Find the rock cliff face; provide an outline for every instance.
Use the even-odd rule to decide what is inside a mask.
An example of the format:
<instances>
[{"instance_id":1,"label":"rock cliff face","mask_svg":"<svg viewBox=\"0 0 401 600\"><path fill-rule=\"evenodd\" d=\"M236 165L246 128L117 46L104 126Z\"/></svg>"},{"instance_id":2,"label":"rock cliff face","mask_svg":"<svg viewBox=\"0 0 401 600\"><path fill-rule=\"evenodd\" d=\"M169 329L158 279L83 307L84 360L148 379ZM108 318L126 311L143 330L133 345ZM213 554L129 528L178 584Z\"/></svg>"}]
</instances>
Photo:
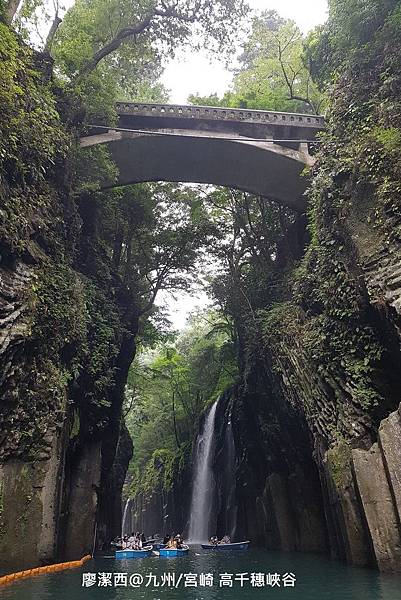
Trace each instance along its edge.
<instances>
[{"instance_id":1,"label":"rock cliff face","mask_svg":"<svg viewBox=\"0 0 401 600\"><path fill-rule=\"evenodd\" d=\"M1 271L4 302L2 306L2 344L0 359L4 368L2 375L2 430L0 481L1 506L0 519L1 568L20 569L61 559L75 559L93 551L96 519L99 545L115 536L120 530L120 511L121 493L127 467L132 454L132 442L125 432L121 416L123 389L128 367L135 349L132 322L129 337L116 337L110 347L120 344L123 351L107 357L102 367L116 373L102 394L104 405L101 409L91 399L96 391L96 379L90 383L86 379L72 378L68 373L72 363L56 354L41 364L41 358L48 353L39 347L35 327L38 322L38 311L31 281L40 282L42 264L39 260L36 265L29 266L17 261L13 268L7 264ZM90 334L87 329L80 343L90 343ZM73 276L79 282L81 276L77 270ZM46 327L46 320L40 316L41 326ZM54 330L55 338L61 332ZM85 286L79 283L82 293ZM91 326L98 326L95 319ZM21 540L30 540L26 545Z\"/></svg>"},{"instance_id":2,"label":"rock cliff face","mask_svg":"<svg viewBox=\"0 0 401 600\"><path fill-rule=\"evenodd\" d=\"M300 417L283 404L276 407L267 380L259 370L249 382L246 390L239 388L234 393L233 411L234 437L237 459L236 481L237 509L237 538L250 537L254 543L273 549L292 550L308 552L325 552L327 548L327 535L323 509L323 502L316 465L313 460L312 451L305 424Z\"/></svg>"},{"instance_id":3,"label":"rock cliff face","mask_svg":"<svg viewBox=\"0 0 401 600\"><path fill-rule=\"evenodd\" d=\"M301 434L302 426L298 415L291 424L291 418L285 418L285 403L281 408L281 420L273 410L269 415L249 403L251 398L246 394L241 397L241 390L233 390L231 397L233 412L236 463L232 484L235 490L235 528L230 531L237 539L246 537L263 546L274 549L321 552L330 552L333 557L355 565L376 566L383 571L400 571L400 485L401 461L400 432L401 422L399 408L380 422L377 441L370 448L355 448L344 440L333 443L326 451L318 453L313 449L312 437ZM230 530L225 523L229 504L224 495L216 519L219 536ZM221 480L223 456L216 456L216 478ZM257 396L268 404L266 396L259 392Z\"/></svg>"},{"instance_id":4,"label":"rock cliff face","mask_svg":"<svg viewBox=\"0 0 401 600\"><path fill-rule=\"evenodd\" d=\"M400 571L401 553L400 504L400 467L401 449L400 442L401 422L399 409L380 424L378 440L369 450L353 449L352 454L352 463L356 486L359 492L374 554L378 567L384 571Z\"/></svg>"},{"instance_id":5,"label":"rock cliff face","mask_svg":"<svg viewBox=\"0 0 401 600\"><path fill-rule=\"evenodd\" d=\"M138 318L135 301L121 277L114 271L111 258L100 248L103 231L95 221L102 209L89 198L72 196L68 150L73 141L63 122L69 104L53 86L46 61L23 46L9 28L0 22L1 51L11 86L18 82L18 93L5 88L4 115L12 113L14 126L20 135L17 142L8 129L7 116L0 121L2 149L0 163L0 365L0 569L18 570L69 558L74 559L93 551L96 519L101 539L111 536L119 526L108 513L106 505L121 493L127 465L132 453L132 445L125 433L121 410L128 367L134 355Z\"/></svg>"},{"instance_id":6,"label":"rock cliff face","mask_svg":"<svg viewBox=\"0 0 401 600\"><path fill-rule=\"evenodd\" d=\"M131 503L129 507L129 517L127 525L127 530L145 532L146 536L150 536L157 533L163 536L167 534L176 534L180 532L187 532L188 524L190 494L190 487L189 483L177 482L175 486L169 491L157 490L147 497L140 493Z\"/></svg>"},{"instance_id":7,"label":"rock cliff face","mask_svg":"<svg viewBox=\"0 0 401 600\"><path fill-rule=\"evenodd\" d=\"M233 415L238 428L236 434L238 518L237 533L274 548L324 551L326 547L333 557L359 565L376 566L383 571L401 571L400 542L399 483L401 471L401 451L399 439L400 365L399 267L400 263L399 220L394 212L381 221L387 226L368 227L367 222L378 222L378 205L372 198L361 207L356 189L353 193L348 184L347 192L352 199L344 216L334 201L332 191L323 191L318 204L317 238L310 246L300 268L293 273L292 288L283 287L283 299L263 307L255 342L248 341L244 381L234 394ZM335 193L344 194L343 182L332 183ZM391 235L387 228L391 220Z\"/></svg>"}]
</instances>

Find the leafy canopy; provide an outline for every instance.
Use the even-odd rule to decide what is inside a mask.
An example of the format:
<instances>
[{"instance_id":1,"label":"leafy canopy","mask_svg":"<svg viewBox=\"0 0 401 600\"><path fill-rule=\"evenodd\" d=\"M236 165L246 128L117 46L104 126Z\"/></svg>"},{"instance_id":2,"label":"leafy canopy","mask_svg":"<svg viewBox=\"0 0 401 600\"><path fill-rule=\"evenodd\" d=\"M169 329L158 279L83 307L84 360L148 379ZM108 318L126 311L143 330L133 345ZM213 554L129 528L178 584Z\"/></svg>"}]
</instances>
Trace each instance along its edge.
<instances>
[{"instance_id":1,"label":"leafy canopy","mask_svg":"<svg viewBox=\"0 0 401 600\"><path fill-rule=\"evenodd\" d=\"M60 28L56 38L56 44L63 46L62 51L66 65L72 75L76 75L92 71L100 61L111 55L114 66L118 66L119 58L125 54L124 45L128 42L129 54L134 56L136 52L149 57L171 54L182 44L191 43L197 47L207 47L220 52L229 48L238 33L239 24L246 14L246 8L243 0L134 0L79 0L68 12Z\"/></svg>"},{"instance_id":2,"label":"leafy canopy","mask_svg":"<svg viewBox=\"0 0 401 600\"><path fill-rule=\"evenodd\" d=\"M313 82L304 57L304 37L295 23L291 20L282 19L275 11L266 11L253 19L251 32L243 47L243 51L239 59L240 66L234 77L231 91L227 92L221 100L215 94L206 99L195 95L188 98L193 104L222 105L246 108L318 113L322 106L322 96Z\"/></svg>"}]
</instances>

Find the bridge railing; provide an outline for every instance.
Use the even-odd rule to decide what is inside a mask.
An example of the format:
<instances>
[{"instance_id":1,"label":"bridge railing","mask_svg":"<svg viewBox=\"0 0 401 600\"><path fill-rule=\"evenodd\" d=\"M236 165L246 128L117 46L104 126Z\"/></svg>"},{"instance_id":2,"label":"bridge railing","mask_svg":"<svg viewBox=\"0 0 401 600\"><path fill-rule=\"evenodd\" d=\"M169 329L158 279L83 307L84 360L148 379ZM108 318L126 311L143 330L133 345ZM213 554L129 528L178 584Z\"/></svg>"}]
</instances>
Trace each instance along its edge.
<instances>
[{"instance_id":1,"label":"bridge railing","mask_svg":"<svg viewBox=\"0 0 401 600\"><path fill-rule=\"evenodd\" d=\"M291 113L271 111L263 111L251 109L228 108L205 106L147 103L117 102L116 106L118 114L123 115L130 115L164 117L175 117L193 119L231 120L258 123L267 123L277 125L282 125L304 127L311 127L317 129L323 129L325 121L323 116L298 113Z\"/></svg>"}]
</instances>

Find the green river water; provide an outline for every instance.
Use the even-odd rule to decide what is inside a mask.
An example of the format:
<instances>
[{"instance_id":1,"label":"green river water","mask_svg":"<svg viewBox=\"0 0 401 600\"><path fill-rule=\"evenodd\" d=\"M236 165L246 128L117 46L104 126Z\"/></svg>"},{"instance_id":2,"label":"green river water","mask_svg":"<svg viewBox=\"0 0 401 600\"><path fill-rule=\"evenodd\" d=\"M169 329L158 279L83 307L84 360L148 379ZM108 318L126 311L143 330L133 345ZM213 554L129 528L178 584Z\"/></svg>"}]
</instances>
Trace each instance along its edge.
<instances>
[{"instance_id":1,"label":"green river water","mask_svg":"<svg viewBox=\"0 0 401 600\"><path fill-rule=\"evenodd\" d=\"M241 553L208 553L192 547L189 555L180 559L151 557L143 559L123 560L117 561L112 558L106 558L89 561L82 569L76 569L19 581L0 590L1 600L101 600L113 599L120 600L258 600L264 598L287 600L401 600L401 576L380 574L374 570L349 567L320 556L271 552L254 549ZM213 586L185 587L184 582L190 583L195 573L200 584L201 574L213 576ZM294 573L296 580L294 587L284 587L282 577L287 573ZM84 573L92 573L96 580L96 585L88 587L82 585ZM280 586L268 585L267 573L277 573L280 577ZM234 581L232 587L220 586L221 574ZM114 585L114 577L124 583L125 577L116 573L126 574L127 587ZM99 587L100 581L110 581L110 573L113 586ZM251 584L252 573L256 574L253 578L264 586L260 587ZM174 577L177 587L172 587ZM203 585L208 578L204 577Z\"/></svg>"}]
</instances>

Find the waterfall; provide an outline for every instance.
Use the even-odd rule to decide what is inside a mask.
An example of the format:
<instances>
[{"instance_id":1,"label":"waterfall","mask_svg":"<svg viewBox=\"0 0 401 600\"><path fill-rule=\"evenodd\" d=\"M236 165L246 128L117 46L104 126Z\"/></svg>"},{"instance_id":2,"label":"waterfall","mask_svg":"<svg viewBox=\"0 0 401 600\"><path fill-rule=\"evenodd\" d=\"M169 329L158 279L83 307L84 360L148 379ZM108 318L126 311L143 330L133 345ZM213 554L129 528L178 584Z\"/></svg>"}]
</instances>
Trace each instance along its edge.
<instances>
[{"instance_id":1,"label":"waterfall","mask_svg":"<svg viewBox=\"0 0 401 600\"><path fill-rule=\"evenodd\" d=\"M131 501L129 497L126 501L123 514L121 532L121 536L122 538L125 534L125 529L128 511L129 505Z\"/></svg>"},{"instance_id":2,"label":"waterfall","mask_svg":"<svg viewBox=\"0 0 401 600\"><path fill-rule=\"evenodd\" d=\"M213 437L216 411L218 401L216 401L211 408L206 416L202 433L198 435L194 465L194 474L190 513L189 534L189 540L192 542L203 542L208 540L212 532L209 531L211 513L213 502L214 483L212 470L214 439Z\"/></svg>"}]
</instances>

